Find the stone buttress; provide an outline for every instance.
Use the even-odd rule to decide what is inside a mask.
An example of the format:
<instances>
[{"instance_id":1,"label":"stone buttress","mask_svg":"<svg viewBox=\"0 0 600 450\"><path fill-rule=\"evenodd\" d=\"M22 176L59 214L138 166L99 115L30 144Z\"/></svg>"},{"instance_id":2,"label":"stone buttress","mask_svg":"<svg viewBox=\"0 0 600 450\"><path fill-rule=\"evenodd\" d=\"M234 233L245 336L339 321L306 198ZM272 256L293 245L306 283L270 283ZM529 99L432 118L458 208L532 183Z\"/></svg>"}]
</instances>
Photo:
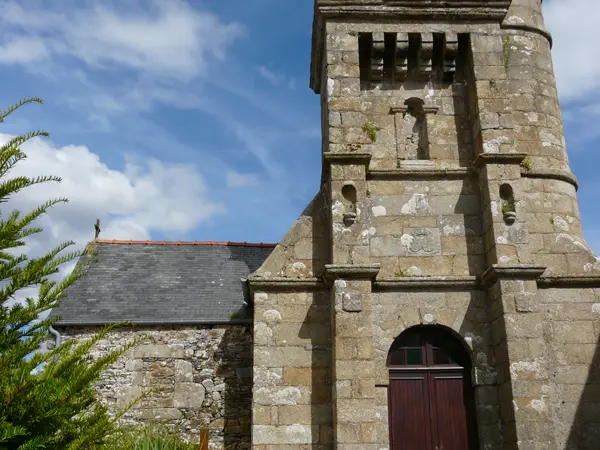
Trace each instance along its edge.
<instances>
[{"instance_id":1,"label":"stone buttress","mask_svg":"<svg viewBox=\"0 0 600 450\"><path fill-rule=\"evenodd\" d=\"M600 356L596 348L600 330L600 279L596 259L583 238L576 197L577 181L569 168L551 58L551 37L543 25L540 0L452 1L316 0L310 86L322 98L323 174L319 193L264 264L249 280L254 300L254 338L253 449L298 449L380 450L390 448L387 355L394 340L407 328L423 324L451 330L470 350L479 449L589 449L600 439L600 418L592 413L600 404Z\"/></svg>"}]
</instances>

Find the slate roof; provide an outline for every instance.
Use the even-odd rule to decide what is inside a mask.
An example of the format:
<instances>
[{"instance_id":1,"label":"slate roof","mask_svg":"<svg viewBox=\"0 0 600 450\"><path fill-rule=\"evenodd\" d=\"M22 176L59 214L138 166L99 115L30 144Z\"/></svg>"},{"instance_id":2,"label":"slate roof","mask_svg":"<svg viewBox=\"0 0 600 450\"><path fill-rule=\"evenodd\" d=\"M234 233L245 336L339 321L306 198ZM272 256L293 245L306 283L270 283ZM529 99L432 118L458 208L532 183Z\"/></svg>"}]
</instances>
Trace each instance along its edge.
<instances>
[{"instance_id":1,"label":"slate roof","mask_svg":"<svg viewBox=\"0 0 600 450\"><path fill-rule=\"evenodd\" d=\"M61 300L60 307L51 312L51 316L60 316L55 326L80 325L95 325L126 321L142 324L213 323L247 323L252 320L247 305L249 300L245 280L250 274L259 268L274 248L275 244L258 244L223 242L181 242L115 241L97 240L95 245L96 259L87 269L87 274L66 290L67 297Z\"/></svg>"}]
</instances>

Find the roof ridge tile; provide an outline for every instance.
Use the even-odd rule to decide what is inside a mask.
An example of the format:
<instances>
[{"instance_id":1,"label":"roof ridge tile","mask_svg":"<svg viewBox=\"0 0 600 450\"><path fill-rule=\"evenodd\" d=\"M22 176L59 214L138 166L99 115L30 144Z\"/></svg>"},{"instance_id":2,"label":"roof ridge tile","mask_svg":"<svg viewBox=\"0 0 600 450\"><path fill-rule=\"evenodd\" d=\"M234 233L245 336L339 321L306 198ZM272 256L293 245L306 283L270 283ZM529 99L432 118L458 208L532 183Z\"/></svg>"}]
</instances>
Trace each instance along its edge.
<instances>
[{"instance_id":1,"label":"roof ridge tile","mask_svg":"<svg viewBox=\"0 0 600 450\"><path fill-rule=\"evenodd\" d=\"M259 242L261 243L245 242L223 241L167 241L137 240L98 239L91 241L91 243L131 245L206 245L229 246L256 247L275 247L277 243L267 243Z\"/></svg>"}]
</instances>

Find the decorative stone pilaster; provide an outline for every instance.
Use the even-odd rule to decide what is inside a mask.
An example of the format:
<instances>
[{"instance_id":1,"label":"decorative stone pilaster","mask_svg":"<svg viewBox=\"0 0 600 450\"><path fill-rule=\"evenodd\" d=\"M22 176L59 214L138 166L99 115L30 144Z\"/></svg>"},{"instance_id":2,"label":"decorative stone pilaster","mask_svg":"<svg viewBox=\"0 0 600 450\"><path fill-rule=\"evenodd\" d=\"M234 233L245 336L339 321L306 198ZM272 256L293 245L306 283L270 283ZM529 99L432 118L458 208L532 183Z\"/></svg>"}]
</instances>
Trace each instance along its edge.
<instances>
[{"instance_id":1,"label":"decorative stone pilaster","mask_svg":"<svg viewBox=\"0 0 600 450\"><path fill-rule=\"evenodd\" d=\"M530 262L527 246L528 231L525 219L523 195L525 190L521 178L521 164L528 155L518 152L515 143L515 135L511 111L511 104L504 61L503 42L501 36L472 34L471 39L471 53L472 69L470 73L471 85L469 98L471 108L474 113L471 126L477 157L474 167L478 174L482 201L484 241L488 264L521 264Z\"/></svg>"},{"instance_id":2,"label":"decorative stone pilaster","mask_svg":"<svg viewBox=\"0 0 600 450\"><path fill-rule=\"evenodd\" d=\"M493 265L482 275L482 282L488 289L491 312L492 336L497 376L499 405L502 419L502 440L505 448L535 448L556 449L552 432L553 424L550 398L551 382L547 365L548 357L543 335L543 313L540 309L541 299L536 280L542 275L546 268L542 266L526 265L515 265L511 266Z\"/></svg>"},{"instance_id":3,"label":"decorative stone pilaster","mask_svg":"<svg viewBox=\"0 0 600 450\"><path fill-rule=\"evenodd\" d=\"M528 231L523 208L520 164L526 155L518 153L480 153L475 162L475 166L479 176L482 199L484 242L488 264L520 264L529 262L528 243Z\"/></svg>"},{"instance_id":4,"label":"decorative stone pilaster","mask_svg":"<svg viewBox=\"0 0 600 450\"><path fill-rule=\"evenodd\" d=\"M372 282L379 270L379 264L375 265L330 265L326 267L328 281L332 283L331 296L333 305L332 312L332 391L334 443L334 449L349 450L357 448L358 444L376 443L374 433L370 433L386 415L386 411L380 411L376 401L373 333L372 318L372 303L371 292Z\"/></svg>"},{"instance_id":5,"label":"decorative stone pilaster","mask_svg":"<svg viewBox=\"0 0 600 450\"><path fill-rule=\"evenodd\" d=\"M330 176L331 233L333 238L332 245L332 262L336 264L364 264L369 262L369 247L363 233L368 227L364 220L361 220L364 215L367 190L366 174L371 155L367 153L344 153L326 152L323 157Z\"/></svg>"}]
</instances>

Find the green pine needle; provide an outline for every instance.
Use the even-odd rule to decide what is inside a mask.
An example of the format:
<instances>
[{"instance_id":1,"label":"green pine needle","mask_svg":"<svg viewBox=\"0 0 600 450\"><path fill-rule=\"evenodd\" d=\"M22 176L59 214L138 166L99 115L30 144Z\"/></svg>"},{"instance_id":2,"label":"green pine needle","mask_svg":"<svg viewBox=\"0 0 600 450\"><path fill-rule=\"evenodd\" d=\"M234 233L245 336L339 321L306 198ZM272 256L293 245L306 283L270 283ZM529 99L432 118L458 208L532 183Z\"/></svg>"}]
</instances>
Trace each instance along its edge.
<instances>
[{"instance_id":1,"label":"green pine needle","mask_svg":"<svg viewBox=\"0 0 600 450\"><path fill-rule=\"evenodd\" d=\"M51 199L29 212L11 211L7 206L15 194L34 185L62 181L59 177L49 175L33 177L18 176L10 178L10 171L28 156L19 148L31 139L47 136L45 131L35 131L13 138L0 147L0 204L4 203L0 223L0 303L6 307L0 308L0 448L15 449L75 450L100 448L108 438L119 431L117 420L130 406L111 418L105 406L98 401L94 389L104 370L139 341L134 341L93 361L89 352L97 342L115 329L115 325L104 328L87 342L67 341L46 353L39 351L43 344L51 339L48 329L56 319L39 320L41 315L58 306L66 288L84 275L86 266L93 261L93 254L83 257L83 252L68 252L74 243L70 241L59 244L45 255L37 258L29 258L24 247L29 237L44 231L33 223L55 206L67 202L66 198ZM0 123L19 108L29 103L43 103L39 98L27 98L0 112ZM62 265L79 258L79 262L73 272L61 280L49 279L57 274ZM27 288L37 288L37 295L15 302ZM14 303L9 308L7 302Z\"/></svg>"}]
</instances>

